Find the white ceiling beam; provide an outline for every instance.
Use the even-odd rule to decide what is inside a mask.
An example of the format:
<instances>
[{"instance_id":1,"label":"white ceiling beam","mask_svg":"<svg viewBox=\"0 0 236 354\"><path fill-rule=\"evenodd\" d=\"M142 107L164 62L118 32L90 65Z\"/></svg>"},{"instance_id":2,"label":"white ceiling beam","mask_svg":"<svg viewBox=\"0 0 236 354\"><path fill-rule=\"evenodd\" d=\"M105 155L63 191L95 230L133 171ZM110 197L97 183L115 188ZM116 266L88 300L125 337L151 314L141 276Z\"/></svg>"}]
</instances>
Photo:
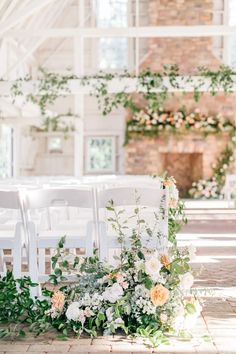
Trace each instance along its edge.
<instances>
[{"instance_id":1,"label":"white ceiling beam","mask_svg":"<svg viewBox=\"0 0 236 354\"><path fill-rule=\"evenodd\" d=\"M163 78L163 83L169 92L193 92L196 85L201 85L198 91L205 92L210 91L210 85L211 81L203 77L197 76L179 76L177 80L181 88L174 87L170 85L168 76ZM146 92L146 88L138 85L137 78L115 78L108 82L108 93L115 93L124 91L128 93L139 92ZM68 82L69 91L65 90L59 91L58 94L63 95L68 95L89 94L94 91L94 86L99 85L99 80L91 79L88 85L81 85L80 80L76 79ZM30 93L35 94L39 94L37 90L38 81L35 81L22 82L22 93L26 95ZM11 87L16 82L12 81L0 81L0 96L11 96ZM236 75L233 82L232 91L236 92ZM151 91L159 93L162 90L156 88ZM219 88L218 91L223 93L223 88Z\"/></svg>"},{"instance_id":2,"label":"white ceiling beam","mask_svg":"<svg viewBox=\"0 0 236 354\"><path fill-rule=\"evenodd\" d=\"M47 5L51 2L56 0L39 0L41 1L35 0L31 0L30 4L27 6L16 11L4 21L0 24L0 35L2 35L11 28L18 24L18 23L23 21L27 18L43 8L43 7Z\"/></svg>"},{"instance_id":3,"label":"white ceiling beam","mask_svg":"<svg viewBox=\"0 0 236 354\"><path fill-rule=\"evenodd\" d=\"M0 3L0 13L2 10L5 6L8 0L1 0ZM3 11L3 13L4 13L4 12ZM0 16L0 18L1 18L1 17Z\"/></svg>"},{"instance_id":4,"label":"white ceiling beam","mask_svg":"<svg viewBox=\"0 0 236 354\"><path fill-rule=\"evenodd\" d=\"M6 18L11 14L13 10L16 6L17 4L17 0L12 0L11 3L10 2L8 6L1 17L1 23L3 20L4 22Z\"/></svg>"},{"instance_id":5,"label":"white ceiling beam","mask_svg":"<svg viewBox=\"0 0 236 354\"><path fill-rule=\"evenodd\" d=\"M8 76L11 72L15 70L20 66L24 64L28 58L33 57L33 54L40 46L45 40L45 38L39 38L38 40L34 41L30 47L25 47L25 51L23 56L15 63L10 67L4 75ZM47 26L53 25L63 11L66 5L66 0L62 3L60 3L56 4L57 8L56 6L53 12L52 10L47 17L45 22L41 24L42 27Z\"/></svg>"},{"instance_id":6,"label":"white ceiling beam","mask_svg":"<svg viewBox=\"0 0 236 354\"><path fill-rule=\"evenodd\" d=\"M10 102L3 98L0 98L0 111L4 116L4 113L8 113L7 114L19 116L19 115L21 112L21 110Z\"/></svg>"},{"instance_id":7,"label":"white ceiling beam","mask_svg":"<svg viewBox=\"0 0 236 354\"><path fill-rule=\"evenodd\" d=\"M30 30L11 30L6 33L5 36L24 38L31 37L58 38L63 37L69 37L80 36L89 38L112 37L142 38L173 37L203 37L226 36L236 35L236 26L216 25L202 26L176 26L134 27L112 28L60 28L40 29L32 31Z\"/></svg>"}]
</instances>

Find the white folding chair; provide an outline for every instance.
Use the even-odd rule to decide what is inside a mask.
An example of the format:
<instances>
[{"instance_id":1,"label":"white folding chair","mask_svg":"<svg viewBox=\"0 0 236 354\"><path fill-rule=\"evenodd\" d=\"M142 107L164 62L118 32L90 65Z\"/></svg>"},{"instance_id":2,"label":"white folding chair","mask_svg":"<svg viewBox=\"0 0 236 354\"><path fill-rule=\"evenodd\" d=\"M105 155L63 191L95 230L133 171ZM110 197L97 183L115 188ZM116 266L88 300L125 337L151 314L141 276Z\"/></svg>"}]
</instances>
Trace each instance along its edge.
<instances>
[{"instance_id":1,"label":"white folding chair","mask_svg":"<svg viewBox=\"0 0 236 354\"><path fill-rule=\"evenodd\" d=\"M76 189L68 188L51 188L37 190L27 191L25 197L25 205L26 223L28 232L29 252L29 272L32 279L36 282L47 280L48 276L46 273L45 261L46 261L45 253L46 249L55 249L61 237L65 235L66 239L65 247L70 249L83 248L85 256L91 256L93 253L94 242L96 245L96 238L95 233L96 229L95 194L93 189L83 188ZM67 211L68 208L80 208L77 220L70 220ZM54 210L61 211L58 215L57 221L51 217ZM41 210L41 217L34 220L34 212Z\"/></svg>"},{"instance_id":2,"label":"white folding chair","mask_svg":"<svg viewBox=\"0 0 236 354\"><path fill-rule=\"evenodd\" d=\"M111 188L97 191L97 199L99 228L99 237L100 257L102 261L109 261L109 249L120 249L121 246L117 240L117 236L112 229L107 219L112 216L106 208L111 200L114 202L114 208L118 211L124 209L124 213L120 214L124 220L127 219L129 220L126 225L128 226L127 233L126 246L129 247L129 236L132 231L132 228L137 226L135 218L128 218L135 213L134 212L135 208L139 207L141 216L148 224L153 232L153 237L151 238L145 230L142 231L141 240L144 247L157 249L160 253L164 253L168 246L168 190L157 187L156 188L152 187L143 188L139 187L135 188L129 187L120 187L116 188Z\"/></svg>"},{"instance_id":3,"label":"white folding chair","mask_svg":"<svg viewBox=\"0 0 236 354\"><path fill-rule=\"evenodd\" d=\"M20 197L19 192L15 190L5 191L7 190L0 190L0 208L4 213L4 217L1 218L2 223L0 225L0 273L5 273L7 269L6 264L6 260L10 258L4 254L4 250L11 250L11 254L13 273L15 278L19 278L21 276L22 256L22 250L24 245L23 228L23 212L22 205Z\"/></svg>"}]
</instances>

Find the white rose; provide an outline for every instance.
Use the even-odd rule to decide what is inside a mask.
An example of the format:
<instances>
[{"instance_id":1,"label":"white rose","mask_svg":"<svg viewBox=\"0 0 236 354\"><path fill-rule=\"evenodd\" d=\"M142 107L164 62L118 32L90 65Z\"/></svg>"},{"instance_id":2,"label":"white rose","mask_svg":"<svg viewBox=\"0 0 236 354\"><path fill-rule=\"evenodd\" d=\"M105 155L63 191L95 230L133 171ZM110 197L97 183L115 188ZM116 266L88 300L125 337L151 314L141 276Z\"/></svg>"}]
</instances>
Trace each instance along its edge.
<instances>
[{"instance_id":1,"label":"white rose","mask_svg":"<svg viewBox=\"0 0 236 354\"><path fill-rule=\"evenodd\" d=\"M189 272L188 272L184 274L179 276L180 280L180 287L184 290L189 290L192 286L194 282L194 278L192 274Z\"/></svg>"},{"instance_id":2,"label":"white rose","mask_svg":"<svg viewBox=\"0 0 236 354\"><path fill-rule=\"evenodd\" d=\"M79 308L79 303L77 302L72 302L68 307L66 312L66 316L68 320L78 321L79 318L81 314L81 310Z\"/></svg>"},{"instance_id":3,"label":"white rose","mask_svg":"<svg viewBox=\"0 0 236 354\"><path fill-rule=\"evenodd\" d=\"M121 318L117 318L114 322L114 323L119 324L123 324L124 322Z\"/></svg>"},{"instance_id":4,"label":"white rose","mask_svg":"<svg viewBox=\"0 0 236 354\"><path fill-rule=\"evenodd\" d=\"M114 284L102 293L103 299L110 302L110 303L114 303L122 296L124 292L122 287L117 283L114 283Z\"/></svg>"},{"instance_id":5,"label":"white rose","mask_svg":"<svg viewBox=\"0 0 236 354\"><path fill-rule=\"evenodd\" d=\"M190 330L194 328L198 317L196 314L188 314L185 318L184 320L183 327L184 330Z\"/></svg>"},{"instance_id":6,"label":"white rose","mask_svg":"<svg viewBox=\"0 0 236 354\"><path fill-rule=\"evenodd\" d=\"M136 261L135 264L135 268L137 271L144 270L145 266L144 268L144 261L142 260L138 260L140 261Z\"/></svg>"},{"instance_id":7,"label":"white rose","mask_svg":"<svg viewBox=\"0 0 236 354\"><path fill-rule=\"evenodd\" d=\"M113 318L112 316L113 314L113 309L114 308L110 307L106 310L106 316L108 321L111 322L112 322Z\"/></svg>"},{"instance_id":8,"label":"white rose","mask_svg":"<svg viewBox=\"0 0 236 354\"><path fill-rule=\"evenodd\" d=\"M162 267L162 265L159 260L157 256L152 256L152 257L148 259L145 263L145 270L146 274L147 274L151 277L153 281L155 281L159 278L159 274L160 270Z\"/></svg>"}]
</instances>

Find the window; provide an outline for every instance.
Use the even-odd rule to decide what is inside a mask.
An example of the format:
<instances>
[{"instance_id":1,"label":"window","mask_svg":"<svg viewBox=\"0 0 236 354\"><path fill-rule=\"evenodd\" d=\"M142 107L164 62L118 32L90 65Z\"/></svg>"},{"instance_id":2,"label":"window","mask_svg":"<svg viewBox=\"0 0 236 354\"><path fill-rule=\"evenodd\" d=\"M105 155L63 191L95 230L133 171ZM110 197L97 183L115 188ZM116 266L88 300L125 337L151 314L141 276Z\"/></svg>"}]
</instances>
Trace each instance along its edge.
<instances>
[{"instance_id":1,"label":"window","mask_svg":"<svg viewBox=\"0 0 236 354\"><path fill-rule=\"evenodd\" d=\"M228 41L229 57L229 65L236 67L236 37L234 36L230 37L229 37ZM234 0L228 0L228 24L231 26L235 26L236 24L236 1Z\"/></svg>"},{"instance_id":2,"label":"window","mask_svg":"<svg viewBox=\"0 0 236 354\"><path fill-rule=\"evenodd\" d=\"M99 68L103 70L106 69L127 69L128 67L128 43L127 38L101 38L99 41Z\"/></svg>"},{"instance_id":3,"label":"window","mask_svg":"<svg viewBox=\"0 0 236 354\"><path fill-rule=\"evenodd\" d=\"M128 69L128 38L99 38L99 48L98 52L99 60L99 69ZM97 0L97 26L105 28L116 27L127 27L128 23L128 0Z\"/></svg>"},{"instance_id":4,"label":"window","mask_svg":"<svg viewBox=\"0 0 236 354\"><path fill-rule=\"evenodd\" d=\"M62 152L62 138L60 137L49 137L48 140L48 151L51 152Z\"/></svg>"},{"instance_id":5,"label":"window","mask_svg":"<svg viewBox=\"0 0 236 354\"><path fill-rule=\"evenodd\" d=\"M12 128L4 124L0 125L0 178L7 178L12 177L13 172L12 169L12 155L13 151L12 144Z\"/></svg>"},{"instance_id":6,"label":"window","mask_svg":"<svg viewBox=\"0 0 236 354\"><path fill-rule=\"evenodd\" d=\"M97 22L98 27L107 27L105 28L114 27L126 27L128 23L128 1L126 0L97 0L98 13Z\"/></svg>"},{"instance_id":7,"label":"window","mask_svg":"<svg viewBox=\"0 0 236 354\"><path fill-rule=\"evenodd\" d=\"M115 137L88 137L86 141L86 173L114 173L116 169L115 168Z\"/></svg>"}]
</instances>

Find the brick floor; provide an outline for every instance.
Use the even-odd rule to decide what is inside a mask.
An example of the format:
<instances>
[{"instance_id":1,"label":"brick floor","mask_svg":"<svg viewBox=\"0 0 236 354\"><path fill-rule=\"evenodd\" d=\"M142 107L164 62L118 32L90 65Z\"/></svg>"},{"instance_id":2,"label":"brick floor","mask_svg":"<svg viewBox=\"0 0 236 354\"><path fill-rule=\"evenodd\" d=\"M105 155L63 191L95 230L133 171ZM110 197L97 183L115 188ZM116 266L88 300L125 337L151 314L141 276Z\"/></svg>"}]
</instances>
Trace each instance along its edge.
<instances>
[{"instance_id":1,"label":"brick floor","mask_svg":"<svg viewBox=\"0 0 236 354\"><path fill-rule=\"evenodd\" d=\"M213 354L231 354L236 353L236 228L232 228L230 223L225 222L225 227L219 231L218 226L214 231L214 222L209 222L205 224L201 224L201 228L190 224L178 237L180 245L183 246L191 242L197 246L197 257L193 264L196 275L195 288L201 290L201 293L206 295L202 315L198 320L194 333L194 338L190 341L185 341L174 338L170 338L170 346L162 346L156 349L148 348L143 344L141 339L132 340L125 337L116 336L114 337L104 337L93 339L82 338L79 340L75 339L71 339L65 342L61 342L57 340L55 335L51 333L38 338L34 338L30 335L23 339L14 341L4 340L0 340L0 354L8 354L12 353L23 354L30 353L35 354L86 353L105 353L110 352L118 354L125 353L151 353L188 354L192 353ZM210 341L204 341L204 335L211 339Z\"/></svg>"}]
</instances>

